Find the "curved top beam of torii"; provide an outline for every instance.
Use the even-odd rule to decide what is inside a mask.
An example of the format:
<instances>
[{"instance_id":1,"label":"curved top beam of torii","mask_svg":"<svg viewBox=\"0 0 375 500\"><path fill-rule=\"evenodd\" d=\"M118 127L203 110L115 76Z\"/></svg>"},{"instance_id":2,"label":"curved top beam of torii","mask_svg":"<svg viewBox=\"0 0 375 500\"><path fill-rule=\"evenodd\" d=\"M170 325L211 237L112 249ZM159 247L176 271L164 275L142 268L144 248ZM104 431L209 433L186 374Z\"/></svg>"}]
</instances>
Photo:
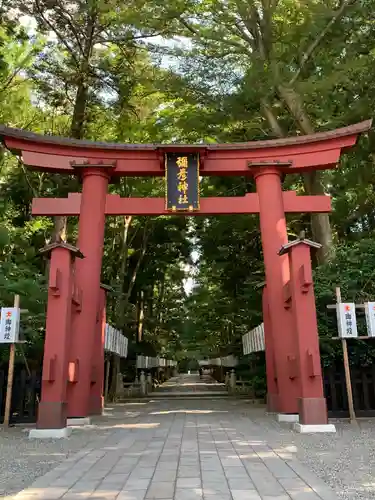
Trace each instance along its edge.
<instances>
[{"instance_id":1,"label":"curved top beam of torii","mask_svg":"<svg viewBox=\"0 0 375 500\"><path fill-rule=\"evenodd\" d=\"M251 142L226 144L121 144L89 141L41 135L23 130L0 126L0 139L9 150L22 157L24 163L29 167L50 172L70 174L81 171L83 167L94 166L109 167L112 176L164 176L164 154L168 152L199 152L201 162L201 175L251 175L253 169L272 165L277 167L284 173L294 173L312 169L323 169L336 167L341 153L355 144L359 135L371 129L372 119L349 126L331 131L295 137Z\"/></svg>"}]
</instances>

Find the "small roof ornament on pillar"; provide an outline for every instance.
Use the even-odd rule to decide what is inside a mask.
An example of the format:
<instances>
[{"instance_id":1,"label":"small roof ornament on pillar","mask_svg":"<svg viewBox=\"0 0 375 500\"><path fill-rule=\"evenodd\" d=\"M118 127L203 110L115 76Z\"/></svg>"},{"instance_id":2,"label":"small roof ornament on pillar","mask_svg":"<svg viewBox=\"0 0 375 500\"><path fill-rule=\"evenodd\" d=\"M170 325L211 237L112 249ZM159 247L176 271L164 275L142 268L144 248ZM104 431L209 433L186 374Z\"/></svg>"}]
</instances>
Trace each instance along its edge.
<instances>
[{"instance_id":1,"label":"small roof ornament on pillar","mask_svg":"<svg viewBox=\"0 0 375 500\"><path fill-rule=\"evenodd\" d=\"M46 254L49 258L52 251L57 248L64 248L70 251L73 256L79 258L83 259L85 257L84 256L78 248L63 241L59 241L61 242L55 242L47 245L38 251L42 254Z\"/></svg>"},{"instance_id":2,"label":"small roof ornament on pillar","mask_svg":"<svg viewBox=\"0 0 375 500\"><path fill-rule=\"evenodd\" d=\"M302 244L304 244L310 247L315 250L319 250L322 246L321 244L305 238L305 231L301 231L299 235L298 239L292 241L282 246L278 253L279 255L283 255L289 253L290 249L295 246Z\"/></svg>"}]
</instances>

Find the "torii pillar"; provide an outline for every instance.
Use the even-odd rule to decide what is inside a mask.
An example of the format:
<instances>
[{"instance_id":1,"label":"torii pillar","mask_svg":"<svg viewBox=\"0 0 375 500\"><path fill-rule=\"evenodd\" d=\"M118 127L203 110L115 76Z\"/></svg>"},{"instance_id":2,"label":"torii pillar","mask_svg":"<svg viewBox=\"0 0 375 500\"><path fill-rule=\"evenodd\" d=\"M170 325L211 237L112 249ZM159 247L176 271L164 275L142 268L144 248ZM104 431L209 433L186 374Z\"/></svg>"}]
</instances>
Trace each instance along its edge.
<instances>
[{"instance_id":1,"label":"torii pillar","mask_svg":"<svg viewBox=\"0 0 375 500\"><path fill-rule=\"evenodd\" d=\"M92 360L92 372L90 390L90 398L89 415L101 415L104 407L104 364L105 360L104 353L105 336L106 314L106 294L109 289L106 285L101 284L99 302L97 314L97 329L95 335L94 350Z\"/></svg>"},{"instance_id":2,"label":"torii pillar","mask_svg":"<svg viewBox=\"0 0 375 500\"><path fill-rule=\"evenodd\" d=\"M290 279L289 261L286 255L280 257L278 253L281 247L288 243L287 230L280 171L276 166L259 168L254 174L259 200L259 209L261 233L267 289L267 298L269 318L269 323L266 327L268 337L266 347L270 356L270 351L275 353L275 360L278 394L269 394L270 404L273 410L283 414L297 414L299 393L296 381L290 377L289 366L289 359L294 357L295 350L293 330L293 319L291 313L284 308L284 287ZM273 369L268 359L267 371Z\"/></svg>"},{"instance_id":3,"label":"torii pillar","mask_svg":"<svg viewBox=\"0 0 375 500\"><path fill-rule=\"evenodd\" d=\"M278 400L278 394L277 379L275 365L275 354L273 345L272 332L267 290L267 286L263 287L262 302L262 306L264 330L265 344L266 371L267 383L267 410L272 413L277 412Z\"/></svg>"},{"instance_id":4,"label":"torii pillar","mask_svg":"<svg viewBox=\"0 0 375 500\"><path fill-rule=\"evenodd\" d=\"M321 245L305 238L302 234L300 238L283 246L279 252L281 258L287 256L290 264L290 281L285 285L284 302L292 312L293 322L294 343L296 347L293 371L292 375L299 390L298 405L299 421L294 424L296 430L303 433L310 432L336 432L335 426L328 423L326 401L324 395L320 357L318 332L310 253L311 249L319 249Z\"/></svg>"},{"instance_id":5,"label":"torii pillar","mask_svg":"<svg viewBox=\"0 0 375 500\"><path fill-rule=\"evenodd\" d=\"M90 413L90 397L93 374L92 360L94 353L98 329L97 322L98 305L100 301L100 281L104 240L105 218L105 206L110 173L114 165L94 165L87 164L79 168L82 178L82 192L79 217L78 244L85 258L76 265L76 277L82 292L82 302L81 311L73 316L72 332L71 359L75 364L77 373L74 383L70 384L68 391L68 415L72 418L87 418Z\"/></svg>"},{"instance_id":6,"label":"torii pillar","mask_svg":"<svg viewBox=\"0 0 375 500\"><path fill-rule=\"evenodd\" d=\"M29 436L33 438L56 438L67 437L71 431L67 426L67 395L69 372L69 353L71 342L71 322L72 302L74 298L74 270L76 257L82 258L83 256L77 248L65 243L54 243L44 248L41 252L50 255L50 265L48 291L48 299L42 379L42 393L38 411L37 428L31 430Z\"/></svg>"}]
</instances>

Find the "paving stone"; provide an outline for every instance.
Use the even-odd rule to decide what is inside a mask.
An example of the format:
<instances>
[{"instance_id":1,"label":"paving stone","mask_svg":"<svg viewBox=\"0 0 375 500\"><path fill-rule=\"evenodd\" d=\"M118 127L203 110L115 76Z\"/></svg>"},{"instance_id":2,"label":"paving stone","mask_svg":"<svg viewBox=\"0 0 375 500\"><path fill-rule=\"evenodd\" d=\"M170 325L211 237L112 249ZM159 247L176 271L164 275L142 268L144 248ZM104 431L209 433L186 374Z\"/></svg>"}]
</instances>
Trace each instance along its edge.
<instances>
[{"instance_id":1,"label":"paving stone","mask_svg":"<svg viewBox=\"0 0 375 500\"><path fill-rule=\"evenodd\" d=\"M148 499L162 499L174 495L175 485L173 482L152 482L147 492L146 497Z\"/></svg>"},{"instance_id":2,"label":"paving stone","mask_svg":"<svg viewBox=\"0 0 375 500\"><path fill-rule=\"evenodd\" d=\"M138 467L134 468L129 477L130 479L137 478L141 479L144 478L148 479L152 477L155 471L155 467L146 467L148 468L142 467Z\"/></svg>"},{"instance_id":3,"label":"paving stone","mask_svg":"<svg viewBox=\"0 0 375 500\"><path fill-rule=\"evenodd\" d=\"M276 479L269 471L268 474L260 473L250 473L250 477L259 493L262 495L278 495L286 493L280 482L276 480Z\"/></svg>"},{"instance_id":4,"label":"paving stone","mask_svg":"<svg viewBox=\"0 0 375 500\"><path fill-rule=\"evenodd\" d=\"M193 478L189 477L187 478L178 478L177 481L176 486L178 489L183 488L200 488L201 486L201 477L197 477Z\"/></svg>"},{"instance_id":5,"label":"paving stone","mask_svg":"<svg viewBox=\"0 0 375 500\"><path fill-rule=\"evenodd\" d=\"M231 490L231 495L232 493L233 500L262 500L262 498L256 491L252 490Z\"/></svg>"},{"instance_id":6,"label":"paving stone","mask_svg":"<svg viewBox=\"0 0 375 500\"><path fill-rule=\"evenodd\" d=\"M254 490L256 489L254 484L251 480L250 478L230 478L229 477L228 482L230 489L245 490Z\"/></svg>"},{"instance_id":7,"label":"paving stone","mask_svg":"<svg viewBox=\"0 0 375 500\"><path fill-rule=\"evenodd\" d=\"M175 481L177 475L177 471L175 470L162 470L158 469L160 470L155 470L155 472L152 478L153 481L158 482L171 482Z\"/></svg>"},{"instance_id":8,"label":"paving stone","mask_svg":"<svg viewBox=\"0 0 375 500\"><path fill-rule=\"evenodd\" d=\"M244 467L227 467L223 470L227 478L249 478L247 471Z\"/></svg>"},{"instance_id":9,"label":"paving stone","mask_svg":"<svg viewBox=\"0 0 375 500\"><path fill-rule=\"evenodd\" d=\"M222 494L228 494L231 492L230 491L228 483L221 482L203 482L203 489L209 491L215 491Z\"/></svg>"},{"instance_id":10,"label":"paving stone","mask_svg":"<svg viewBox=\"0 0 375 500\"><path fill-rule=\"evenodd\" d=\"M200 470L199 465L195 466L180 466L178 469L177 473L177 477L196 477L200 475Z\"/></svg>"},{"instance_id":11,"label":"paving stone","mask_svg":"<svg viewBox=\"0 0 375 500\"><path fill-rule=\"evenodd\" d=\"M282 494L284 495L280 495L274 496L275 495L269 496L268 495L264 496L262 494L262 500L291 500L291 497L288 495L286 494Z\"/></svg>"},{"instance_id":12,"label":"paving stone","mask_svg":"<svg viewBox=\"0 0 375 500\"><path fill-rule=\"evenodd\" d=\"M69 491L69 493L79 493L84 494L82 493L90 494L94 492L98 487L101 483L98 481L94 481L90 482L82 481L84 482L79 482L74 485Z\"/></svg>"},{"instance_id":13,"label":"paving stone","mask_svg":"<svg viewBox=\"0 0 375 500\"><path fill-rule=\"evenodd\" d=\"M158 462L157 466L156 467L157 470L177 470L178 465L177 461L173 462ZM195 462L196 464L196 461Z\"/></svg>"},{"instance_id":14,"label":"paving stone","mask_svg":"<svg viewBox=\"0 0 375 500\"><path fill-rule=\"evenodd\" d=\"M175 499L182 500L202 500L203 498L203 494L202 489L195 488L197 489L176 489Z\"/></svg>"},{"instance_id":15,"label":"paving stone","mask_svg":"<svg viewBox=\"0 0 375 500\"><path fill-rule=\"evenodd\" d=\"M149 486L151 479L149 478L145 478L141 479L137 478L129 478L126 482L123 489L130 490L140 490L147 489Z\"/></svg>"},{"instance_id":16,"label":"paving stone","mask_svg":"<svg viewBox=\"0 0 375 500\"><path fill-rule=\"evenodd\" d=\"M224 469L228 467L243 467L243 465L240 459L238 458L227 458L221 460L221 463Z\"/></svg>"},{"instance_id":17,"label":"paving stone","mask_svg":"<svg viewBox=\"0 0 375 500\"><path fill-rule=\"evenodd\" d=\"M321 497L316 494L302 479L298 478L293 478L291 479L280 479L280 482L286 491L292 499L299 500L321 500Z\"/></svg>"},{"instance_id":18,"label":"paving stone","mask_svg":"<svg viewBox=\"0 0 375 500\"><path fill-rule=\"evenodd\" d=\"M203 495L204 499L215 500L233 500L233 498L231 494L229 492L228 494L217 492L212 492L211 490L207 490L203 489Z\"/></svg>"},{"instance_id":19,"label":"paving stone","mask_svg":"<svg viewBox=\"0 0 375 500\"><path fill-rule=\"evenodd\" d=\"M121 493L117 496L116 500L145 500L146 490L138 490L128 491L124 490L120 492Z\"/></svg>"}]
</instances>

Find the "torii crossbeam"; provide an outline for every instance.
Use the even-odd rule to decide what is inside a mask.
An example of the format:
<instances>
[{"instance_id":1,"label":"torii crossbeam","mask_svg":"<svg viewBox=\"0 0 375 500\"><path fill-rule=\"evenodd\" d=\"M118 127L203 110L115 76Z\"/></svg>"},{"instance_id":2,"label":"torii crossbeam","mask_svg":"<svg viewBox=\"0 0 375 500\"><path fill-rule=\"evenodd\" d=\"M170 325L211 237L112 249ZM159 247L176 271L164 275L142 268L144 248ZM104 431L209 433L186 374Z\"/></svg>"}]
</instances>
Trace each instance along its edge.
<instances>
[{"instance_id":1,"label":"torii crossbeam","mask_svg":"<svg viewBox=\"0 0 375 500\"><path fill-rule=\"evenodd\" d=\"M201 216L239 214L256 214L260 213L258 193L250 193L242 197L219 197L201 198L200 210L189 213L180 213L176 215L196 215ZM109 216L132 215L154 216L165 215L171 215L171 212L165 209L165 198L148 198L146 204L144 198L123 198L118 195L106 194L105 215ZM32 215L37 216L79 216L82 197L80 193L72 193L66 198L34 198L32 206ZM329 213L331 209L331 201L329 196L298 196L292 191L283 192L283 201L285 213L299 213L303 212L318 213Z\"/></svg>"}]
</instances>

